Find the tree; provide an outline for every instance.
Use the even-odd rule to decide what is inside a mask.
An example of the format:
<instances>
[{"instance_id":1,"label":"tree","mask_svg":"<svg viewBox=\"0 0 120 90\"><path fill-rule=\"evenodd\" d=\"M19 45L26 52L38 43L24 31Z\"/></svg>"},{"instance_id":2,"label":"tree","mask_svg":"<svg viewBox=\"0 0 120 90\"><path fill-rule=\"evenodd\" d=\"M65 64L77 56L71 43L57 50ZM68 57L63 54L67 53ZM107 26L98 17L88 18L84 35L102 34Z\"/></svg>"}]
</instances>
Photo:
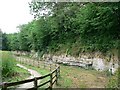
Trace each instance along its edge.
<instances>
[{"instance_id":1,"label":"tree","mask_svg":"<svg viewBox=\"0 0 120 90\"><path fill-rule=\"evenodd\" d=\"M27 24L24 24L19 26L20 32L16 34L11 35L13 39L13 42L11 38L10 42L12 46L10 47L13 47L15 51L15 48L20 50L27 51L33 50L41 52L51 51L55 52L60 50L60 48L65 47L65 50L73 52L74 48L78 48L75 50L79 52L82 51L100 51L105 52L109 50L117 47L117 43L120 39L120 32L119 28L120 24L119 22L120 20L119 16L120 14L119 9L120 11L120 4L118 3L74 3L66 2L62 3L58 2L59 3L52 2L44 3L33 1L30 4L31 12L35 17L35 19ZM40 13L42 10L47 12L41 13L43 14ZM14 45L18 45L19 47L14 46Z\"/></svg>"},{"instance_id":2,"label":"tree","mask_svg":"<svg viewBox=\"0 0 120 90\"><path fill-rule=\"evenodd\" d=\"M6 42L8 42L7 38L6 33L2 33L2 50L8 50L8 43Z\"/></svg>"},{"instance_id":3,"label":"tree","mask_svg":"<svg viewBox=\"0 0 120 90\"><path fill-rule=\"evenodd\" d=\"M7 41L9 49L10 50L14 50L12 51L16 50L20 50L19 47L20 45L19 44L18 33L15 33L11 34L7 34L8 42Z\"/></svg>"}]
</instances>

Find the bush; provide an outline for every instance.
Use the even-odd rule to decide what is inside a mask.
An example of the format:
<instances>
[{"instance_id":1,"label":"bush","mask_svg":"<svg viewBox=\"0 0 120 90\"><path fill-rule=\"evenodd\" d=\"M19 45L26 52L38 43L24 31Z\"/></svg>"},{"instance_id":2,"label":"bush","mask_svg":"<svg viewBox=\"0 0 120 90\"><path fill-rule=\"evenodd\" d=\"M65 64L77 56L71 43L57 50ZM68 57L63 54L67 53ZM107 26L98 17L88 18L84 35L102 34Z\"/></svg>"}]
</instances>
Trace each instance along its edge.
<instances>
[{"instance_id":1,"label":"bush","mask_svg":"<svg viewBox=\"0 0 120 90\"><path fill-rule=\"evenodd\" d=\"M116 75L113 75L109 80L109 84L108 82L107 88L112 88L110 89L115 88L117 88L115 89L120 88L118 86L118 82L119 72L118 71L114 74Z\"/></svg>"},{"instance_id":2,"label":"bush","mask_svg":"<svg viewBox=\"0 0 120 90\"><path fill-rule=\"evenodd\" d=\"M2 52L2 77L4 78L12 75L15 71L15 69L16 61L11 52L6 51L0 51L1 52Z\"/></svg>"}]
</instances>

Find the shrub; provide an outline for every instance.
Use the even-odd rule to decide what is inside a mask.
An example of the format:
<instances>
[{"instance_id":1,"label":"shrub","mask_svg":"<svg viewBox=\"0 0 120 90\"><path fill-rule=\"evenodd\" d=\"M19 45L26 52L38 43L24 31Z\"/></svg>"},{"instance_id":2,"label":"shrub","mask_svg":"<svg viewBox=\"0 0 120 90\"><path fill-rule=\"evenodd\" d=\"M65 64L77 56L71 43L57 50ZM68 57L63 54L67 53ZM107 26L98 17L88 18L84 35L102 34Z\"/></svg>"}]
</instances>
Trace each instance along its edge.
<instances>
[{"instance_id":1,"label":"shrub","mask_svg":"<svg viewBox=\"0 0 120 90\"><path fill-rule=\"evenodd\" d=\"M16 61L11 52L6 51L0 51L1 52L2 52L2 77L4 78L10 76L14 73L15 69Z\"/></svg>"},{"instance_id":2,"label":"shrub","mask_svg":"<svg viewBox=\"0 0 120 90\"><path fill-rule=\"evenodd\" d=\"M109 80L109 84L108 82L107 88L111 88L111 89L112 90L114 90L112 88L116 88L116 89L120 87L118 87L118 82L119 72L118 71L114 74L116 75L113 75Z\"/></svg>"}]
</instances>

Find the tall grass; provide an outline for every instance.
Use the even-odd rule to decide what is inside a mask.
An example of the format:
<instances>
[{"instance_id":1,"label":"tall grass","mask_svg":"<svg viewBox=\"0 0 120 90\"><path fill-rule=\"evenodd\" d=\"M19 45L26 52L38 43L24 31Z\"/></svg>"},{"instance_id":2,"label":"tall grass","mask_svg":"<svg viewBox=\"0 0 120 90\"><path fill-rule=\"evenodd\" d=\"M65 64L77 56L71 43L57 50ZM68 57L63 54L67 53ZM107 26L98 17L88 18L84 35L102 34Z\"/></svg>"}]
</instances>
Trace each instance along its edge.
<instances>
[{"instance_id":1,"label":"tall grass","mask_svg":"<svg viewBox=\"0 0 120 90\"><path fill-rule=\"evenodd\" d=\"M113 90L114 87L116 90L119 89L120 90L119 83L119 79L120 75L119 71L120 67L116 72L115 75L114 75L109 78L109 82L108 83L107 88L110 88L110 90Z\"/></svg>"},{"instance_id":2,"label":"tall grass","mask_svg":"<svg viewBox=\"0 0 120 90\"><path fill-rule=\"evenodd\" d=\"M5 51L0 51L1 54L2 52L2 60L1 58L2 66L2 78L8 77L12 75L15 71L15 69L16 61L11 52Z\"/></svg>"}]
</instances>

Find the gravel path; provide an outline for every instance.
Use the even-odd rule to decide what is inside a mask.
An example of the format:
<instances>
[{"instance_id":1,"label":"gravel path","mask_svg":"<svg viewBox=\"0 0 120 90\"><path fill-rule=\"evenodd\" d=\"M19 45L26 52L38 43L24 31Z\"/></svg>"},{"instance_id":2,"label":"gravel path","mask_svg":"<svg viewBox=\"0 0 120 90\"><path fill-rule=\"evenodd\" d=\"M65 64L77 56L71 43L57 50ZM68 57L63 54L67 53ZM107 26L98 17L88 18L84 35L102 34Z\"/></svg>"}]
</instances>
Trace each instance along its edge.
<instances>
[{"instance_id":1,"label":"gravel path","mask_svg":"<svg viewBox=\"0 0 120 90\"><path fill-rule=\"evenodd\" d=\"M22 68L26 70L28 70L28 72L32 75L26 79L31 79L35 77L40 77L41 76L37 71L30 69L29 69L24 66L20 64L17 64L17 66ZM29 82L31 83L27 83L19 85L17 89L15 90L20 90L18 89L22 88L22 90L26 90L26 89L34 87L34 82ZM38 80L38 83L40 83L40 80Z\"/></svg>"}]
</instances>

